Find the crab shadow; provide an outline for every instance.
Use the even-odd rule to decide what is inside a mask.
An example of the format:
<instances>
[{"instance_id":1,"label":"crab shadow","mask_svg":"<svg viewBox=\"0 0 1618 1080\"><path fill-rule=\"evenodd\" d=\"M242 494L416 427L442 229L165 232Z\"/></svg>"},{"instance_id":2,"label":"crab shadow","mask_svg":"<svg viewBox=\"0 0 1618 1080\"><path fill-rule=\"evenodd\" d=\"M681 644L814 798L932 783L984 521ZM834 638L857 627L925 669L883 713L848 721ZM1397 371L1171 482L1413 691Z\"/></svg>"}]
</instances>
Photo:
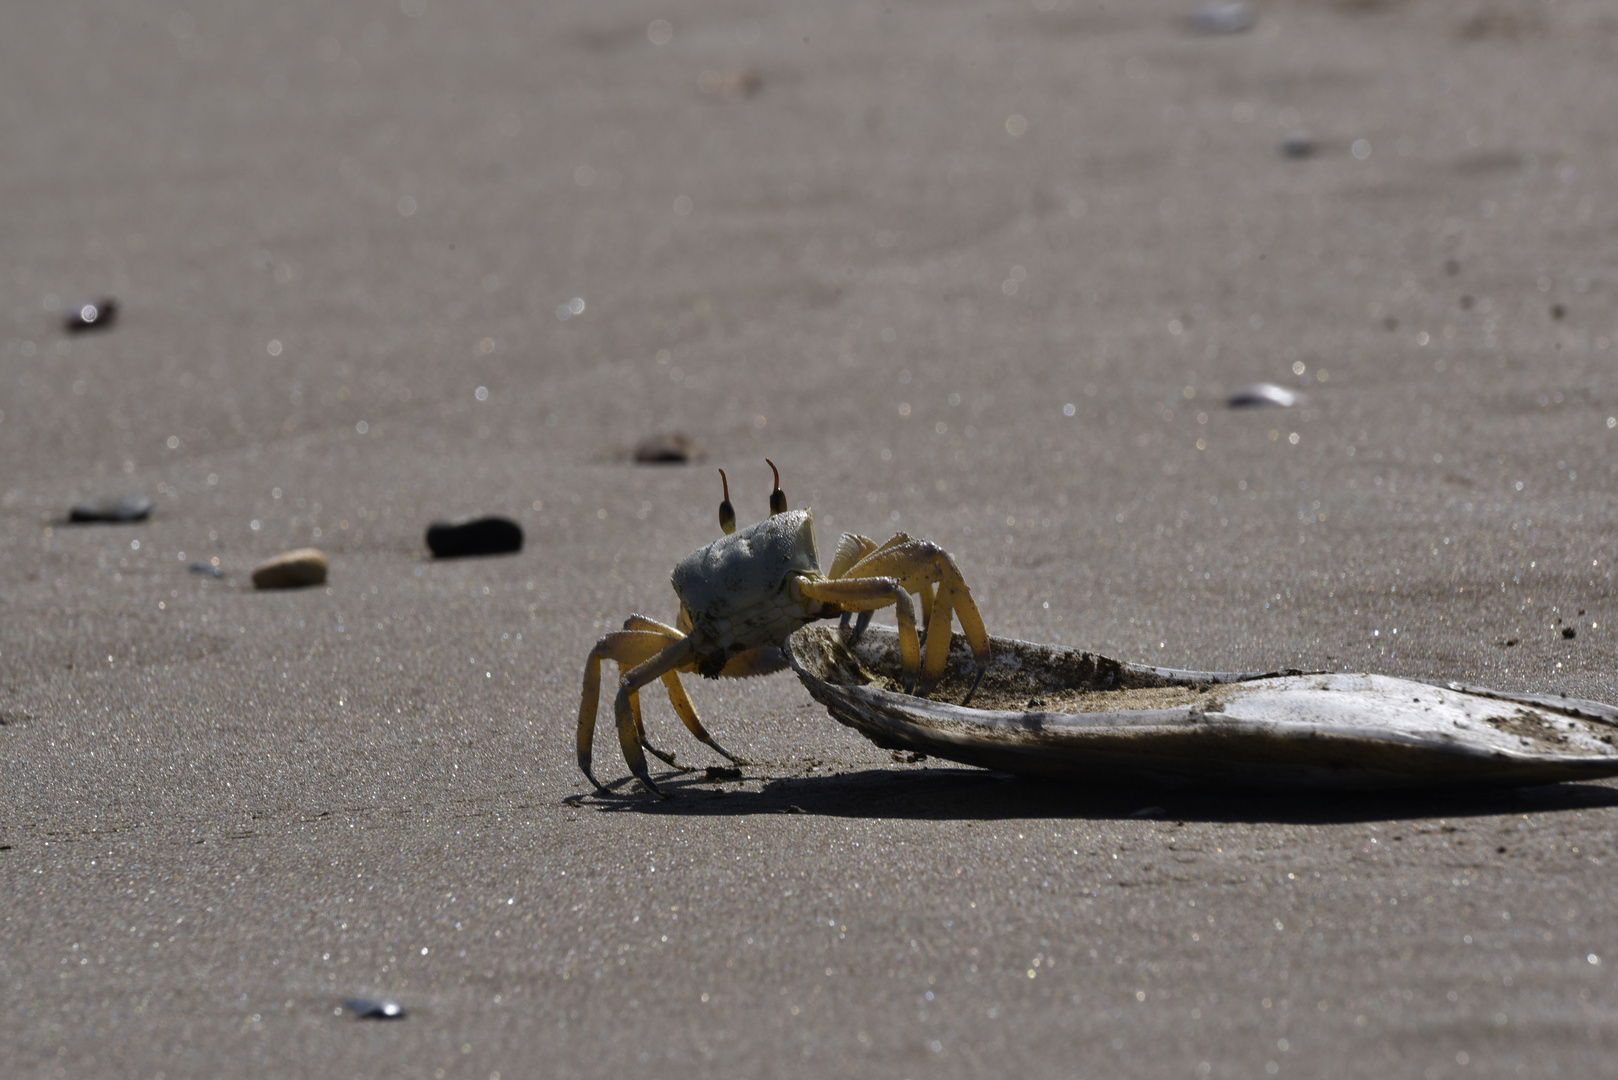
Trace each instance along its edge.
<instances>
[{"instance_id":1,"label":"crab shadow","mask_svg":"<svg viewBox=\"0 0 1618 1080\"><path fill-rule=\"evenodd\" d=\"M1588 781L1527 787L1466 788L1408 791L1267 793L1205 790L1162 786L1082 787L969 768L872 769L810 777L764 777L737 783L715 782L698 773L661 776L656 781L671 798L658 801L630 781L615 781L604 791L567 799L573 805L603 812L657 815L742 817L775 814L902 820L977 821L1038 818L1088 820L1148 819L1218 823L1261 823L1322 825L1438 818L1486 817L1509 813L1552 813L1618 806L1618 788Z\"/></svg>"}]
</instances>

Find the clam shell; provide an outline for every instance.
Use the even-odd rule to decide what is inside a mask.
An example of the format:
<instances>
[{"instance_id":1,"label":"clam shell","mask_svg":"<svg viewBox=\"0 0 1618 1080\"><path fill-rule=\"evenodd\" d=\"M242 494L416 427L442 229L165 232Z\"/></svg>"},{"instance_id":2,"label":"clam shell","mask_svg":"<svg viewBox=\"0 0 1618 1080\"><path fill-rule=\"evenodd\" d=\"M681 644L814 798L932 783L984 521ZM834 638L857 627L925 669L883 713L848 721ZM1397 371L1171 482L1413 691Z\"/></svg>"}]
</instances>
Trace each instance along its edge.
<instances>
[{"instance_id":1,"label":"clam shell","mask_svg":"<svg viewBox=\"0 0 1618 1080\"><path fill-rule=\"evenodd\" d=\"M1138 781L1205 788L1342 790L1538 784L1618 775L1618 710L1610 705L1555 696L1510 694L1454 683L1426 683L1372 674L1283 672L1257 673L1198 672L1124 663L1097 654L1004 638L993 638L990 666L972 707L958 706L974 670L963 638L954 636L946 675L929 699L898 693L900 667L896 631L873 625L852 650L835 627L809 626L794 633L788 643L789 661L811 694L838 719L886 749L914 751L974 766L1032 776L1107 785Z\"/></svg>"}]
</instances>

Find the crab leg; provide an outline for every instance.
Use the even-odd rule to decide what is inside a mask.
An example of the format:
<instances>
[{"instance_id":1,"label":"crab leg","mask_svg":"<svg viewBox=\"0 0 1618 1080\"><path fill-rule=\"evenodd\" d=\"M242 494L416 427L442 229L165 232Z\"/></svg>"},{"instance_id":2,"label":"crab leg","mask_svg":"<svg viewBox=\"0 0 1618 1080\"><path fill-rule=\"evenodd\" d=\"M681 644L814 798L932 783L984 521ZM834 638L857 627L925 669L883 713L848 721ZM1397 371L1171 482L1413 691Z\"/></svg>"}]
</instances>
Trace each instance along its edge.
<instances>
[{"instance_id":1,"label":"crab leg","mask_svg":"<svg viewBox=\"0 0 1618 1080\"><path fill-rule=\"evenodd\" d=\"M906 681L906 693L910 692L921 665L921 657L913 606L908 593L899 581L889 576L862 576L830 580L794 579L795 588L801 598L835 605L845 611L864 612L894 604L898 621L902 670Z\"/></svg>"},{"instance_id":2,"label":"crab leg","mask_svg":"<svg viewBox=\"0 0 1618 1080\"><path fill-rule=\"evenodd\" d=\"M928 591L935 594L931 599L930 612L931 618L926 621L927 628L922 676L922 685L930 687L941 677L946 667L949 649L952 606L949 591L946 587L928 585Z\"/></svg>"},{"instance_id":3,"label":"crab leg","mask_svg":"<svg viewBox=\"0 0 1618 1080\"><path fill-rule=\"evenodd\" d=\"M666 635L642 630L627 630L606 634L592 650L586 662L576 737L577 760L582 771L599 790L602 786L591 770L594 731L599 699L601 659L610 659L617 663L621 671L644 662L669 645ZM631 706L635 727L640 728L638 698ZM654 754L673 764L663 753L654 749Z\"/></svg>"},{"instance_id":4,"label":"crab leg","mask_svg":"<svg viewBox=\"0 0 1618 1080\"><path fill-rule=\"evenodd\" d=\"M663 751L650 743L646 735L640 705L639 693L631 696L631 707L640 744L645 750L661 760L670 767L682 772L690 772L690 768L677 764L675 759L676 753Z\"/></svg>"},{"instance_id":5,"label":"crab leg","mask_svg":"<svg viewBox=\"0 0 1618 1080\"><path fill-rule=\"evenodd\" d=\"M665 673L674 671L694 662L698 644L694 637L686 637L671 645L631 670L621 678L614 705L616 725L624 757L631 770L648 790L660 797L666 797L651 780L636 729L634 712L630 699L639 689Z\"/></svg>"},{"instance_id":6,"label":"crab leg","mask_svg":"<svg viewBox=\"0 0 1618 1080\"><path fill-rule=\"evenodd\" d=\"M856 563L878 550L878 545L872 540L859 534L843 533L840 539L831 564L825 575L828 579L839 579L845 576L850 568Z\"/></svg>"},{"instance_id":7,"label":"crab leg","mask_svg":"<svg viewBox=\"0 0 1618 1080\"><path fill-rule=\"evenodd\" d=\"M947 661L950 613L957 618L973 654L978 674L963 703L969 700L983 676L989 656L988 636L977 608L954 560L944 549L929 541L907 538L897 543L892 540L848 569L851 576L890 576L898 579L906 591L919 592L936 583L938 587L932 615L944 617L944 621L930 626L941 642L934 645L934 634L929 634L928 664L923 673L921 687L922 694L941 676Z\"/></svg>"},{"instance_id":8,"label":"crab leg","mask_svg":"<svg viewBox=\"0 0 1618 1080\"><path fill-rule=\"evenodd\" d=\"M726 750L706 730L675 672L670 670L661 677L675 712L693 736L731 762L738 764L747 764L744 760ZM686 635L677 629L645 616L635 614L626 619L624 626L626 631L645 631L661 635L667 645L683 639ZM758 650L750 650L731 658L722 673L727 677L744 677L752 674L767 673L777 669L756 663ZM643 746L673 766L673 755L665 756L643 740Z\"/></svg>"}]
</instances>

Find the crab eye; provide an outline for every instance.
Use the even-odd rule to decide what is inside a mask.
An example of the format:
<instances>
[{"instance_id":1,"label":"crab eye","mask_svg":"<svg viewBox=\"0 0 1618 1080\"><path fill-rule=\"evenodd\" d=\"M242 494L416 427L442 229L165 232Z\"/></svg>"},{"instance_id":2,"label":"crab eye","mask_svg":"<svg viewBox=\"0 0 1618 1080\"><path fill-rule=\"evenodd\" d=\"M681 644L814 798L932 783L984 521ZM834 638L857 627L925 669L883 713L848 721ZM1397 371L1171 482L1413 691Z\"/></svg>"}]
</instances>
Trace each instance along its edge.
<instances>
[{"instance_id":1,"label":"crab eye","mask_svg":"<svg viewBox=\"0 0 1618 1080\"><path fill-rule=\"evenodd\" d=\"M734 509L729 499L728 486L728 480L723 469L719 469L723 488L723 498L719 508L719 519L722 530L726 535L734 533L736 526L736 518Z\"/></svg>"},{"instance_id":2,"label":"crab eye","mask_svg":"<svg viewBox=\"0 0 1618 1080\"><path fill-rule=\"evenodd\" d=\"M773 489L770 496L770 511L773 516L786 512L788 506L786 497L779 484L779 472L773 461L767 458L766 462L770 465L774 477L773 484Z\"/></svg>"}]
</instances>

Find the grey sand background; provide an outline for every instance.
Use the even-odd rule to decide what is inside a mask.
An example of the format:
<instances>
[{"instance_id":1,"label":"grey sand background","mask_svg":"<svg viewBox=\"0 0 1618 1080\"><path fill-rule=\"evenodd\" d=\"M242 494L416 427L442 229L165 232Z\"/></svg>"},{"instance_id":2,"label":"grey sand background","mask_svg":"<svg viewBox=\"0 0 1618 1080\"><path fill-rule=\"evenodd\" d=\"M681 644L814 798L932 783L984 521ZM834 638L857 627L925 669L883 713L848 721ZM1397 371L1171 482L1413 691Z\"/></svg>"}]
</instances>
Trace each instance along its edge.
<instances>
[{"instance_id":1,"label":"grey sand background","mask_svg":"<svg viewBox=\"0 0 1618 1080\"><path fill-rule=\"evenodd\" d=\"M764 514L770 455L793 505L813 505L826 551L839 531L910 531L950 547L995 632L1176 666L1364 669L1614 700L1615 151L1612 86L1618 19L1596 2L1274 2L1243 35L1193 36L1177 3L405 3L15 5L0 17L0 596L0 1062L15 1077L972 1076L1592 1076L1616 1071L1611 785L1455 797L1292 800L1058 789L931 763L901 764L828 720L790 676L690 689L715 735L754 762L739 784L669 777L676 802L589 798L570 747L584 654L630 611L671 619L670 567L715 534L720 465L744 522ZM421 540L431 519L496 511L523 522L528 546L516 557L433 564ZM246 572L274 552L313 544L332 559L328 588L255 594ZM144 526L64 528L73 501L124 492L156 500ZM672 430L700 439L707 458L688 469L631 465L636 440ZM111 332L67 338L60 311L108 292L123 304ZM1229 411L1223 396L1260 379L1304 392L1292 410ZM351 994L397 997L411 1017L386 1024L334 1015ZM685 759L709 762L650 694L649 723ZM1317 152L1292 160L1281 143L1302 130ZM601 774L622 776L615 747L600 739ZM186 573L217 556L224 579Z\"/></svg>"}]
</instances>

